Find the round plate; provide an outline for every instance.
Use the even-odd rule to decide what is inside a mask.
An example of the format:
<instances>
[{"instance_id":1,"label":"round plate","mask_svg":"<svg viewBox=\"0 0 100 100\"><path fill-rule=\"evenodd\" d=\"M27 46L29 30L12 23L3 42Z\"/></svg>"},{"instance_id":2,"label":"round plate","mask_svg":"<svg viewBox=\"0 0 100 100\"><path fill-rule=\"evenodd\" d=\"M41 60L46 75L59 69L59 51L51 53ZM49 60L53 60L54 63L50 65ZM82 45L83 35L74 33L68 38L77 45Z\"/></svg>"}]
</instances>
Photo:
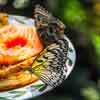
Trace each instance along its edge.
<instances>
[{"instance_id":1,"label":"round plate","mask_svg":"<svg viewBox=\"0 0 100 100\"><path fill-rule=\"evenodd\" d=\"M40 80L37 81L27 86L21 88L15 89L8 91L4 92L0 92L0 100L2 99L3 100L14 100L12 99L17 100L22 100L27 99L38 96L46 92L52 90L50 89L54 89L51 87L44 84L46 83L44 83ZM66 66L68 70L66 74L66 79L71 72L75 64L76 56L75 50L70 40L65 36L63 37L68 41L69 45L68 55L67 56L71 59L66 61ZM17 16L9 15L9 24L23 24L30 25L34 25L34 20L32 19L20 16Z\"/></svg>"}]
</instances>

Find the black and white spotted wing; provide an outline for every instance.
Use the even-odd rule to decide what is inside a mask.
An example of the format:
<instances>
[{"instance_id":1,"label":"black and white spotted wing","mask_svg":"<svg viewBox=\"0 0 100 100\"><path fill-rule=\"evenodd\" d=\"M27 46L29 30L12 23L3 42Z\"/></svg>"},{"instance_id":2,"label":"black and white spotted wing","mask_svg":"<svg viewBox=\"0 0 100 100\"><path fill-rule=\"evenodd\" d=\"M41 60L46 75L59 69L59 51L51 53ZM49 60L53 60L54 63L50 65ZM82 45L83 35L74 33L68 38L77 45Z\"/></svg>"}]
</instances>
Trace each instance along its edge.
<instances>
[{"instance_id":1,"label":"black and white spotted wing","mask_svg":"<svg viewBox=\"0 0 100 100\"><path fill-rule=\"evenodd\" d=\"M55 17L51 15L53 14L50 13L44 8L39 5L36 5L34 12L35 25L39 34L40 37L44 45L45 46L46 46L54 42L56 41L54 40L58 40L58 37L63 34L64 34L65 25L63 24L64 23ZM48 42L43 42L46 41Z\"/></svg>"},{"instance_id":2,"label":"black and white spotted wing","mask_svg":"<svg viewBox=\"0 0 100 100\"><path fill-rule=\"evenodd\" d=\"M33 63L32 68L32 70L34 73L35 74L45 83L49 85L54 87L60 84L66 77L67 69L66 65L65 65L67 60L68 46L68 42L66 40L62 39L60 40L57 41L57 42L50 45L45 49L44 49Z\"/></svg>"},{"instance_id":3,"label":"black and white spotted wing","mask_svg":"<svg viewBox=\"0 0 100 100\"><path fill-rule=\"evenodd\" d=\"M36 5L34 12L34 16L36 24L37 29L43 27L48 27L50 25L55 25L56 27L56 28L63 29L64 31L65 26L62 21L61 21L55 17L51 15L53 14L50 13L44 8L39 5ZM58 31L56 29L54 30ZM57 32L58 33L61 31Z\"/></svg>"}]
</instances>

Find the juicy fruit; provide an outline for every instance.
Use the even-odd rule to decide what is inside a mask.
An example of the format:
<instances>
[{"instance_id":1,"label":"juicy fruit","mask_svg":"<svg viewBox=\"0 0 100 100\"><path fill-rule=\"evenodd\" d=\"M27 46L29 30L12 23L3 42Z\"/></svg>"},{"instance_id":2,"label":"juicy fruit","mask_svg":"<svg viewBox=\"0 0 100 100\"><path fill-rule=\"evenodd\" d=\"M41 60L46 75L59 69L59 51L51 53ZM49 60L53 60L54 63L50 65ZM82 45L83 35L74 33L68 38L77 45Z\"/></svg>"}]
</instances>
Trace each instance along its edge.
<instances>
[{"instance_id":1,"label":"juicy fruit","mask_svg":"<svg viewBox=\"0 0 100 100\"><path fill-rule=\"evenodd\" d=\"M3 27L0 30L0 79L7 77L8 77L9 74L17 72L21 70L24 70L31 66L31 64L32 64L34 60L37 56L43 49L43 47L42 43L39 38L35 28L34 26L20 25L7 25Z\"/></svg>"},{"instance_id":2,"label":"juicy fruit","mask_svg":"<svg viewBox=\"0 0 100 100\"><path fill-rule=\"evenodd\" d=\"M14 46L20 45L22 47L26 45L27 43L27 39L26 39L22 37L16 37L16 38L10 41L5 42L6 47L9 48L16 47Z\"/></svg>"},{"instance_id":3,"label":"juicy fruit","mask_svg":"<svg viewBox=\"0 0 100 100\"><path fill-rule=\"evenodd\" d=\"M0 33L0 64L14 64L20 61L22 61L29 58L33 56L36 56L43 48L43 46L41 42L35 29L36 28L32 26L20 25L8 25L5 27L1 28Z\"/></svg>"}]
</instances>

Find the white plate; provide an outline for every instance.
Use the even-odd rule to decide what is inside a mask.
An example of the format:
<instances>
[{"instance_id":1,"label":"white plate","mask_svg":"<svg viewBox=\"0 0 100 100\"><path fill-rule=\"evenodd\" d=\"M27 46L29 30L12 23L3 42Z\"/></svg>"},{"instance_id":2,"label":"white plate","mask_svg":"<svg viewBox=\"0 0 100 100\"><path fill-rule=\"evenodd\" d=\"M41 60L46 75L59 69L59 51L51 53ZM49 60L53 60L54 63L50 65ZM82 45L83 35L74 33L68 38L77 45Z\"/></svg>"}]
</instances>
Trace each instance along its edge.
<instances>
[{"instance_id":1,"label":"white plate","mask_svg":"<svg viewBox=\"0 0 100 100\"><path fill-rule=\"evenodd\" d=\"M52 90L50 89L54 89L52 87L44 85L46 84L44 83L40 80L38 80L38 81L34 83L27 86L21 88L15 89L8 91L4 92L0 92L0 100L14 100L12 99L17 100L22 100L35 97L40 95L46 92ZM65 36L63 37L68 41L70 50L68 50L68 55L67 55L68 57L68 59L69 57L72 62L72 64L68 64L71 62L67 61L66 62L66 66L68 70L66 74L66 77L68 77L68 76L71 72L75 64L76 56L75 50L70 40ZM17 16L9 15L9 23L12 24L23 24L30 25L34 25L34 21L33 19L20 16Z\"/></svg>"}]
</instances>

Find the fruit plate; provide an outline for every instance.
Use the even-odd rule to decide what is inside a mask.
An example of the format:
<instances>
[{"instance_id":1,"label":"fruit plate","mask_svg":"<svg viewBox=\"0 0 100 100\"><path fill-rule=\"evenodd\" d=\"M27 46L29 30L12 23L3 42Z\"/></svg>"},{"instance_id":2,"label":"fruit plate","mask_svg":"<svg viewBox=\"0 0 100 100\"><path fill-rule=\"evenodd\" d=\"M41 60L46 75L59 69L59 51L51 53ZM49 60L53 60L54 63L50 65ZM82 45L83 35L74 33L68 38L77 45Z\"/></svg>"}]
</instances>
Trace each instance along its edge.
<instances>
[{"instance_id":1,"label":"fruit plate","mask_svg":"<svg viewBox=\"0 0 100 100\"><path fill-rule=\"evenodd\" d=\"M7 91L1 92L0 93L0 100L14 100L12 99L17 100L22 100L26 99L33 98L42 94L53 89L51 86L48 86L40 80L39 80L35 82L23 87ZM68 51L68 55L67 55L70 60L67 60L66 62L66 66L68 70L66 74L67 78L68 76L71 72L75 64L76 56L75 50L72 43L71 42L65 35L64 37L68 42L68 44L70 49ZM29 18L21 16L19 16L9 15L9 24L23 24L30 25L34 25L34 19Z\"/></svg>"}]
</instances>

